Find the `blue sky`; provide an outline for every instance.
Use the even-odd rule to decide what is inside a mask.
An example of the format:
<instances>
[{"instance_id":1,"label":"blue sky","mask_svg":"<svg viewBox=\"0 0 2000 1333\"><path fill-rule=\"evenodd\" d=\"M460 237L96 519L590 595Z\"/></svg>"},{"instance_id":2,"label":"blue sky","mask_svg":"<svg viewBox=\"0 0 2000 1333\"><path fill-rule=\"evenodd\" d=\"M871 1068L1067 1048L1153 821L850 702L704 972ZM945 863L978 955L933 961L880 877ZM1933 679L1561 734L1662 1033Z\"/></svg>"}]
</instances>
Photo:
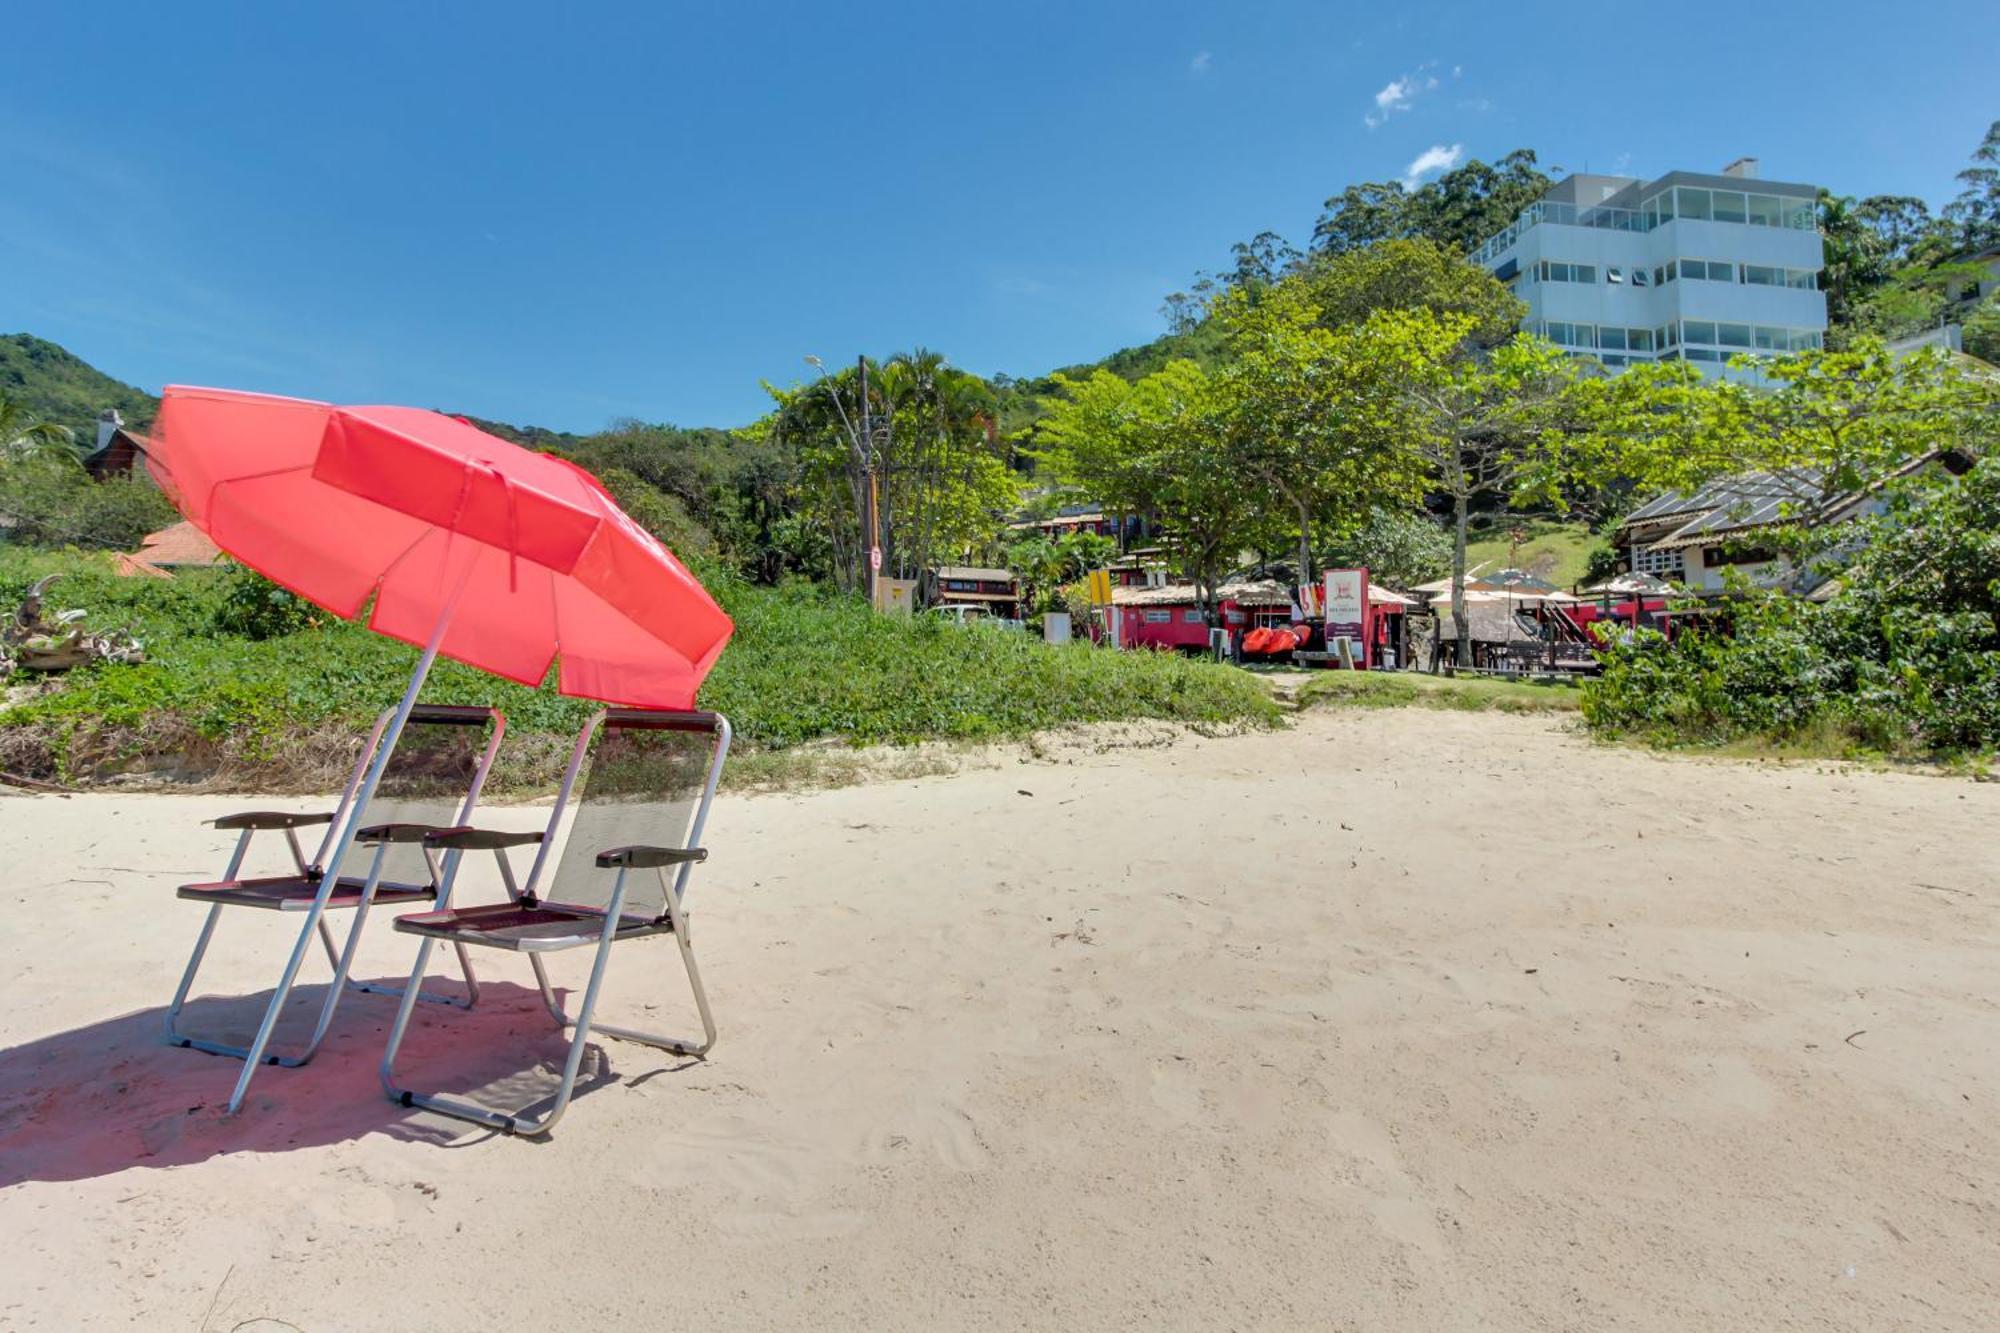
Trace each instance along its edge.
<instances>
[{"instance_id":1,"label":"blue sky","mask_svg":"<svg viewBox=\"0 0 2000 1333\"><path fill-rule=\"evenodd\" d=\"M143 387L199 382L352 402L401 402L582 431L621 418L740 425L764 409L759 380L795 381L809 352L831 361L925 345L980 373L1034 374L1156 336L1160 296L1227 262L1229 244L1269 227L1303 244L1325 197L1351 181L1399 178L1416 165L1534 147L1546 167L1653 174L1760 156L1766 176L1943 201L1999 106L2000 5L1940 0L1855 22L1828 5L1628 6L1103 3L759 4L170 4L78 0L11 11L0 104L0 331L30 330Z\"/></svg>"}]
</instances>

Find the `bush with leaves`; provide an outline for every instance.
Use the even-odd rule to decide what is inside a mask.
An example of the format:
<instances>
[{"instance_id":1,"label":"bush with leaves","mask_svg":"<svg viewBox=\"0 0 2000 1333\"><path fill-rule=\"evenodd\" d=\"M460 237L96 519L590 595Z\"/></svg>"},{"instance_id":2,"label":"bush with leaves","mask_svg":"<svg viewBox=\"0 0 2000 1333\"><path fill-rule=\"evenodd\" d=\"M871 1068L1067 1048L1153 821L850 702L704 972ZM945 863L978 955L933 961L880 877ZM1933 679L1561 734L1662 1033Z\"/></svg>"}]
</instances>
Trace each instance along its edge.
<instances>
[{"instance_id":1,"label":"bush with leaves","mask_svg":"<svg viewBox=\"0 0 2000 1333\"><path fill-rule=\"evenodd\" d=\"M1731 606L1732 630L1683 633L1670 644L1649 631L1605 646L1606 673L1586 693L1583 713L1593 729L1665 743L1716 743L1751 737L1783 744L1806 741L1889 755L1939 757L1991 753L2000 748L2000 459L1986 459L1960 480L1932 480L1905 493L1886 513L1856 524L1860 555L1823 604L1777 594L1746 594Z\"/></svg>"},{"instance_id":2,"label":"bush with leaves","mask_svg":"<svg viewBox=\"0 0 2000 1333\"><path fill-rule=\"evenodd\" d=\"M93 480L68 449L52 449L0 458L0 517L11 522L13 539L38 546L123 550L133 549L144 536L175 521L178 516L165 496L146 478L113 478L100 482Z\"/></svg>"},{"instance_id":3,"label":"bush with leaves","mask_svg":"<svg viewBox=\"0 0 2000 1333\"><path fill-rule=\"evenodd\" d=\"M211 622L217 633L255 640L280 638L328 622L334 617L249 568L238 567L228 572L221 580L220 600Z\"/></svg>"}]
</instances>

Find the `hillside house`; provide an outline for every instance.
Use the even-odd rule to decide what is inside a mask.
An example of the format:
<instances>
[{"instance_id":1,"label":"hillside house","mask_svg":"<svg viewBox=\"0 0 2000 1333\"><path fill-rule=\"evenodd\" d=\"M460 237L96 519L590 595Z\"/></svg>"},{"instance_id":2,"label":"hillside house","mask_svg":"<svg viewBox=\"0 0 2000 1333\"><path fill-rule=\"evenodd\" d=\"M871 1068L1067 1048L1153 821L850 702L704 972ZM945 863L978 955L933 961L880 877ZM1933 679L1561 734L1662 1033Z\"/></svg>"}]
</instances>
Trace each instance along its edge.
<instances>
[{"instance_id":1,"label":"hillside house","mask_svg":"<svg viewBox=\"0 0 2000 1333\"><path fill-rule=\"evenodd\" d=\"M1631 514L1611 539L1627 570L1676 582L1698 596L1723 592L1731 569L1738 570L1754 584L1772 586L1790 577L1789 565L1757 540L1759 535L1798 521L1807 501L1817 499L1817 475L1802 472L1794 474L1753 473L1721 479L1690 494L1671 493L1658 497ZM1815 523L1835 523L1882 512L1887 507L1886 485L1934 465L1959 476L1972 465L1969 457L1948 448L1918 458L1867 489L1811 505L1819 511ZM1807 591L1818 580L1808 579L1800 590Z\"/></svg>"},{"instance_id":2,"label":"hillside house","mask_svg":"<svg viewBox=\"0 0 2000 1333\"><path fill-rule=\"evenodd\" d=\"M1019 579L1006 569L969 566L940 566L932 571L933 595L931 604L939 606L978 606L994 616L1009 619L1018 617L1020 600Z\"/></svg>"}]
</instances>

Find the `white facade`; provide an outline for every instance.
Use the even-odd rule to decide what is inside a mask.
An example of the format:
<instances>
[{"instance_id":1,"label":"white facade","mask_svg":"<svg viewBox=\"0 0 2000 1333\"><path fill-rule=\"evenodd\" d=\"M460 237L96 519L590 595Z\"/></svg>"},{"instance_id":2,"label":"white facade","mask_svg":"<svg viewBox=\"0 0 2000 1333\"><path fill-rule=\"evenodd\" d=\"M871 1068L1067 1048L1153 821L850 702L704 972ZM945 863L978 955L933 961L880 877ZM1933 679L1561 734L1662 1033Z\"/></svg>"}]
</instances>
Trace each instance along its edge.
<instances>
[{"instance_id":1,"label":"white facade","mask_svg":"<svg viewBox=\"0 0 2000 1333\"><path fill-rule=\"evenodd\" d=\"M1815 219L1816 187L1743 176L1674 172L1648 183L1629 177L1573 175L1562 180L1471 256L1529 305L1523 328L1614 368L1640 360L1685 359L1706 373L1741 377L1722 364L1736 354L1775 354L1822 346L1827 323L1825 297L1819 289L1824 254Z\"/></svg>"}]
</instances>

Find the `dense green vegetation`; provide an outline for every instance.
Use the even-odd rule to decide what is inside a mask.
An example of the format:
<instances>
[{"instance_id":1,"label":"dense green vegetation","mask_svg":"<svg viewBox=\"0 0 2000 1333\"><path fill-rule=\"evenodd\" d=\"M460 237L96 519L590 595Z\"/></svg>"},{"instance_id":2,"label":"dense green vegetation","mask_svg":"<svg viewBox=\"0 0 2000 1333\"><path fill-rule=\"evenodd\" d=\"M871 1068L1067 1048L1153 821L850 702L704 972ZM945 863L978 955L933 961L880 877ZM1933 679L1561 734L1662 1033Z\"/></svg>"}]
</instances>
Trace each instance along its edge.
<instances>
[{"instance_id":1,"label":"dense green vegetation","mask_svg":"<svg viewBox=\"0 0 2000 1333\"><path fill-rule=\"evenodd\" d=\"M60 572L50 604L88 608L92 625L128 625L146 644L149 660L142 665L87 667L0 714L0 769L60 781L147 767L269 787L323 787L332 777L325 755L401 692L416 651L302 607L246 571L187 572L170 581L116 578L105 557L0 547L0 604L10 605L34 578ZM737 623L737 635L702 691L701 703L728 713L750 748L784 748L826 738L855 743L995 739L1075 723L1144 717L1219 727L1268 722L1276 711L1258 682L1228 668L1164 655L1049 646L1025 634L870 614L857 600L798 583L771 590L718 574L708 581ZM492 702L507 711L512 736L502 781L518 789L551 781L563 744L595 705L517 686L448 662L439 664L425 697L442 702Z\"/></svg>"},{"instance_id":2,"label":"dense green vegetation","mask_svg":"<svg viewBox=\"0 0 2000 1333\"><path fill-rule=\"evenodd\" d=\"M1605 676L1585 693L1584 716L1601 733L1636 737L1651 743L1716 745L1751 739L1778 746L1904 757L1943 757L1989 754L2000 748L2000 458L1988 457L1962 479L1907 486L1889 513L1853 524L1844 535L1862 551L1824 603L1745 588L1727 610L1728 624L1682 635L1669 644L1650 632L1608 646Z\"/></svg>"},{"instance_id":3,"label":"dense green vegetation","mask_svg":"<svg viewBox=\"0 0 2000 1333\"><path fill-rule=\"evenodd\" d=\"M152 396L102 373L64 348L26 333L0 335L0 394L41 420L68 428L77 442L87 447L93 442L97 414L107 408L118 408L127 426L142 431L151 424L158 404Z\"/></svg>"}]
</instances>

